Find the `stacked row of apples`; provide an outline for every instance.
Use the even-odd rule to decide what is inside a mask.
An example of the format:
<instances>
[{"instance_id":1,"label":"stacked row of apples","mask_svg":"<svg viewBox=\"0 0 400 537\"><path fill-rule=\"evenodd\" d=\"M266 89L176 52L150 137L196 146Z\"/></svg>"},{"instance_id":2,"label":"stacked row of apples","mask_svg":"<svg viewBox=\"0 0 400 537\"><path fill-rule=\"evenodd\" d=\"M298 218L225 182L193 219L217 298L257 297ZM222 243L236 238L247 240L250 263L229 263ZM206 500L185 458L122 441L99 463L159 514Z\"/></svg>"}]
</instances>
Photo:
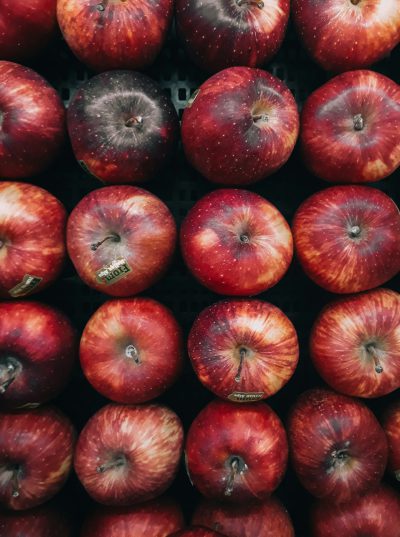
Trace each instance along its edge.
<instances>
[{"instance_id":1,"label":"stacked row of apples","mask_svg":"<svg viewBox=\"0 0 400 537\"><path fill-rule=\"evenodd\" d=\"M194 420L186 439L187 470L193 484L209 500L198 507L192 523L200 525L175 535L292 537L295 533L288 514L278 501L270 497L284 476L290 447L294 467L304 487L322 501L314 508L312 532L315 537L350 533L356 524L358 534L396 536L400 515L399 495L379 484L387 465L397 476L400 468L399 409L390 409L384 423L389 441L372 412L354 397L380 397L400 387L400 296L391 289L373 289L388 282L400 270L400 214L393 200L377 189L357 184L383 180L400 166L400 87L390 79L365 68L385 55L400 41L400 12L395 0L377 1L374 10L363 0L332 0L318 9L313 1L293 1L293 15L306 48L325 70L350 71L335 77L307 98L300 121L295 100L284 83L256 66L268 61L281 45L289 15L289 1L188 2L177 0L177 28L192 59L206 71L220 71L207 80L190 99L182 118L181 137L188 162L206 179L225 186L245 186L264 179L286 164L299 136L304 162L313 174L329 182L350 184L328 188L311 196L298 208L291 230L281 212L267 200L245 189L220 188L197 202L181 226L181 250L189 271L207 288L224 296L249 297L271 288L286 275L294 250L306 274L318 285L336 294L359 293L328 304L316 321L310 339L311 356L320 375L335 392L321 388L304 393L295 404L288 422L288 438L278 415L263 400L278 392L292 377L300 354L295 328L280 308L259 299L224 299L201 312L189 333L188 350L194 370L203 384L218 396ZM60 274L66 250L84 283L113 297L131 297L149 288L168 268L176 243L176 224L166 205L150 192L129 184L152 179L173 157L180 125L172 104L151 79L140 73L118 69L141 69L152 62L163 44L172 14L172 2L101 2L58 0L57 17L66 41L77 57L91 69L103 72L82 85L68 108L67 127L75 156L85 170L109 185L85 196L68 218L62 204L42 188L15 180L31 178L50 166L64 141L65 109L53 88L33 70L7 60L22 60L54 25L56 2L38 3L43 22L32 26L36 4L27 17L19 1L4 8L5 28L0 37L0 176L5 180L0 185L0 296L16 300L0 304L0 380L2 403L8 409L37 406L52 399L66 385L77 351L77 334L64 314L40 303L20 299L48 287ZM84 374L96 390L114 402L96 413L82 431L75 448L75 433L69 420L52 407L4 412L0 417L0 501L17 511L43 504L61 489L71 469L74 456L76 473L90 496L103 505L128 506L159 497L174 480L183 449L183 427L174 411L151 401L175 383L182 367L182 333L172 313L157 301L141 298L115 298L103 304L88 322L80 340L79 354ZM169 501L155 501L127 509L101 510L88 519L81 536L122 535L140 537L150 523L154 537L166 537L184 526L178 507ZM24 515L3 514L0 525L7 535L37 521L41 537L60 532L60 520L42 510ZM340 13L338 28L325 22ZM371 42L369 24L380 37ZM361 32L353 42L355 23Z\"/></svg>"}]
</instances>

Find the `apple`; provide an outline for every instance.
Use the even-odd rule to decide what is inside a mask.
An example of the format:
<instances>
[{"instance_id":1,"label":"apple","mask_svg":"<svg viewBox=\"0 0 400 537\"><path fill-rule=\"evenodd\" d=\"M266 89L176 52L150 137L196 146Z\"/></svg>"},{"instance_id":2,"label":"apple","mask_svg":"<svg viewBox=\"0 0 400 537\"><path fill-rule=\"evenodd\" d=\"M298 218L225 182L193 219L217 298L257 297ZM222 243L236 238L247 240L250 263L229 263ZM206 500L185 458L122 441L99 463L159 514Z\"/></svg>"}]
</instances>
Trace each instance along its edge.
<instances>
[{"instance_id":1,"label":"apple","mask_svg":"<svg viewBox=\"0 0 400 537\"><path fill-rule=\"evenodd\" d=\"M289 158L297 140L299 129L299 116L297 106L293 96L287 86L277 78L263 70L246 67L231 67L216 74L204 82L188 102L183 114L181 132L184 151L189 162L198 172L212 182L227 185L246 185L260 181L278 170Z\"/></svg>"},{"instance_id":2,"label":"apple","mask_svg":"<svg viewBox=\"0 0 400 537\"><path fill-rule=\"evenodd\" d=\"M289 418L288 429L289 441L293 465L302 485L314 496L338 503L348 502L376 487L383 475L387 460L387 441L383 430L372 412L362 403L355 399L324 389L312 389L302 394L298 399Z\"/></svg>"},{"instance_id":3,"label":"apple","mask_svg":"<svg viewBox=\"0 0 400 537\"><path fill-rule=\"evenodd\" d=\"M262 402L239 406L234 403L216 399L206 406L195 419L190 427L186 442L186 455L187 471L192 483L203 496L211 499L241 502L266 498L275 490L283 478L287 466L288 448L286 434L280 419L270 407Z\"/></svg>"},{"instance_id":4,"label":"apple","mask_svg":"<svg viewBox=\"0 0 400 537\"><path fill-rule=\"evenodd\" d=\"M4 511L0 512L0 535L7 537L73 537L72 529L65 516L51 508L45 506L22 512L10 512Z\"/></svg>"},{"instance_id":5,"label":"apple","mask_svg":"<svg viewBox=\"0 0 400 537\"><path fill-rule=\"evenodd\" d=\"M178 504L174 501L168 498L164 498L150 501L133 507L119 507L97 509L86 521L81 533L81 537L167 537L172 532L179 530L184 527L184 521L182 512Z\"/></svg>"},{"instance_id":6,"label":"apple","mask_svg":"<svg viewBox=\"0 0 400 537\"><path fill-rule=\"evenodd\" d=\"M77 339L75 331L67 317L59 311L45 304L20 300L0 303L0 405L8 407L36 406L51 399L60 393L67 383L69 379L77 352Z\"/></svg>"},{"instance_id":7,"label":"apple","mask_svg":"<svg viewBox=\"0 0 400 537\"><path fill-rule=\"evenodd\" d=\"M169 535L169 537L225 537L221 534L216 532L209 529L198 526L193 526L187 529L179 531Z\"/></svg>"},{"instance_id":8,"label":"apple","mask_svg":"<svg viewBox=\"0 0 400 537\"><path fill-rule=\"evenodd\" d=\"M206 287L219 294L242 296L258 294L275 285L285 274L292 260L293 252L293 240L289 225L276 207L257 194L245 190L233 189L221 189L212 192L200 199L189 211L181 226L180 239L183 257L190 271Z\"/></svg>"},{"instance_id":9,"label":"apple","mask_svg":"<svg viewBox=\"0 0 400 537\"><path fill-rule=\"evenodd\" d=\"M333 389L344 394L359 397L380 397L400 388L400 294L388 289L376 289L364 293L342 298L327 305L316 320L310 336L310 345L311 357L318 372Z\"/></svg>"},{"instance_id":10,"label":"apple","mask_svg":"<svg viewBox=\"0 0 400 537\"><path fill-rule=\"evenodd\" d=\"M122 185L105 187L91 192L83 198L73 210L67 223L67 246L70 257L81 279L89 286L110 295L117 296L126 296L139 293L154 284L165 272L173 256L176 240L176 226L172 215L167 207L159 198L147 191L135 186Z\"/></svg>"},{"instance_id":11,"label":"apple","mask_svg":"<svg viewBox=\"0 0 400 537\"><path fill-rule=\"evenodd\" d=\"M304 201L295 214L292 229L297 256L304 271L316 284L331 292L340 294L360 292L380 286L396 275L400 269L400 213L394 201L384 193L374 188L357 185L345 185L328 188L314 194Z\"/></svg>"},{"instance_id":12,"label":"apple","mask_svg":"<svg viewBox=\"0 0 400 537\"><path fill-rule=\"evenodd\" d=\"M304 105L301 118L301 129L300 138L304 161L312 173L321 178L334 183L364 183L378 181L388 176L396 170L400 164L400 137L393 134L400 131L400 86L385 76L368 70L361 70L344 73L332 79L309 96Z\"/></svg>"},{"instance_id":13,"label":"apple","mask_svg":"<svg viewBox=\"0 0 400 537\"><path fill-rule=\"evenodd\" d=\"M259 300L245 300L224 300L212 305L201 312L191 328L188 341L188 351L194 369L201 382L218 397L238 402L255 401L269 397L277 392L290 380L298 363L299 349L296 331L288 317L278 308L270 303Z\"/></svg>"},{"instance_id":14,"label":"apple","mask_svg":"<svg viewBox=\"0 0 400 537\"><path fill-rule=\"evenodd\" d=\"M143 74L127 71L111 71L93 77L81 86L74 96L69 107L67 117L68 129L75 156L84 169L106 184L136 183L151 179L165 166L175 149L179 128L178 116L171 101L154 81Z\"/></svg>"},{"instance_id":15,"label":"apple","mask_svg":"<svg viewBox=\"0 0 400 537\"><path fill-rule=\"evenodd\" d=\"M62 102L55 89L41 76L29 68L7 61L0 61L0 178L14 179L25 178L38 174L48 168L58 154L64 141L65 135L65 110Z\"/></svg>"},{"instance_id":16,"label":"apple","mask_svg":"<svg viewBox=\"0 0 400 537\"><path fill-rule=\"evenodd\" d=\"M235 0L234 2L193 0L177 0L176 7L176 19L177 29L186 50L195 63L205 70L215 72L234 65L241 65L253 67L260 66L271 59L279 49L282 43L288 22L290 9L289 0Z\"/></svg>"},{"instance_id":17,"label":"apple","mask_svg":"<svg viewBox=\"0 0 400 537\"><path fill-rule=\"evenodd\" d=\"M178 416L167 407L156 404L129 406L110 404L99 410L88 422L80 434L75 454L75 469L79 479L90 496L99 503L107 505L126 506L152 499L162 494L171 484L177 471L183 447L183 428Z\"/></svg>"},{"instance_id":18,"label":"apple","mask_svg":"<svg viewBox=\"0 0 400 537\"><path fill-rule=\"evenodd\" d=\"M65 232L67 214L61 202L44 189L25 183L0 181L0 298L19 298L35 293L49 286L61 273L66 255Z\"/></svg>"},{"instance_id":19,"label":"apple","mask_svg":"<svg viewBox=\"0 0 400 537\"><path fill-rule=\"evenodd\" d=\"M157 301L147 298L128 298L108 301L99 308L89 320L83 332L80 344L80 360L84 374L93 387L104 396L116 402L127 404L143 403L159 396L175 382L181 371L183 363L183 343L181 330L171 311Z\"/></svg>"},{"instance_id":20,"label":"apple","mask_svg":"<svg viewBox=\"0 0 400 537\"><path fill-rule=\"evenodd\" d=\"M388 461L388 468L398 481L400 481L400 402L398 401L391 404L387 409L382 421L382 425L387 437L389 450Z\"/></svg>"},{"instance_id":21,"label":"apple","mask_svg":"<svg viewBox=\"0 0 400 537\"><path fill-rule=\"evenodd\" d=\"M314 509L312 515L312 537L353 537L398 537L400 524L400 498L399 494L387 487L382 486L347 504L335 505L329 502L320 502Z\"/></svg>"},{"instance_id":22,"label":"apple","mask_svg":"<svg viewBox=\"0 0 400 537\"><path fill-rule=\"evenodd\" d=\"M279 500L272 497L262 502L240 505L234 505L226 503L218 503L210 501L204 501L200 502L195 511L192 521L193 524L203 525L217 531L221 531L225 535L229 537L295 537L294 529L289 515Z\"/></svg>"},{"instance_id":23,"label":"apple","mask_svg":"<svg viewBox=\"0 0 400 537\"><path fill-rule=\"evenodd\" d=\"M153 63L159 53L166 38L173 14L173 0L143 0L139 2L135 0L83 0L57 0L57 17L62 32L67 43L79 60L95 71L103 71L111 69L141 69Z\"/></svg>"},{"instance_id":24,"label":"apple","mask_svg":"<svg viewBox=\"0 0 400 537\"><path fill-rule=\"evenodd\" d=\"M21 61L35 56L42 51L49 42L55 33L57 28L56 11L57 0L30 0L27 4L26 0L0 0L0 58L7 60Z\"/></svg>"},{"instance_id":25,"label":"apple","mask_svg":"<svg viewBox=\"0 0 400 537\"><path fill-rule=\"evenodd\" d=\"M367 67L389 55L391 51L400 41L400 13L398 0L375 0L371 3L367 0L326 0L320 3L313 0L292 0L292 15L300 37L305 47L315 61L326 70L338 72Z\"/></svg>"},{"instance_id":26,"label":"apple","mask_svg":"<svg viewBox=\"0 0 400 537\"><path fill-rule=\"evenodd\" d=\"M17 510L23 510L35 507L49 500L62 488L70 472L72 465L75 437L74 429L68 418L52 407L41 407L33 410L27 410L11 413L0 412L0 504L10 509Z\"/></svg>"}]
</instances>

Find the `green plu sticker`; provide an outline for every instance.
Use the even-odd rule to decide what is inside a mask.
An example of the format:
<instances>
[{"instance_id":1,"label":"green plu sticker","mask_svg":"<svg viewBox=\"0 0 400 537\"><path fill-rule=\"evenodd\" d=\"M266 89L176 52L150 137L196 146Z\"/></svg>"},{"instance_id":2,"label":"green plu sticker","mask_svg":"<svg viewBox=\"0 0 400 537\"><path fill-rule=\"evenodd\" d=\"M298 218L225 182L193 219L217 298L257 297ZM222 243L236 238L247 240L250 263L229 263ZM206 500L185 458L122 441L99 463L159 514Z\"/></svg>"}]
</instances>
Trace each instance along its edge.
<instances>
[{"instance_id":1,"label":"green plu sticker","mask_svg":"<svg viewBox=\"0 0 400 537\"><path fill-rule=\"evenodd\" d=\"M39 285L42 280L42 278L32 275L26 274L21 282L8 291L11 296L15 298L16 297L26 296L31 292Z\"/></svg>"}]
</instances>

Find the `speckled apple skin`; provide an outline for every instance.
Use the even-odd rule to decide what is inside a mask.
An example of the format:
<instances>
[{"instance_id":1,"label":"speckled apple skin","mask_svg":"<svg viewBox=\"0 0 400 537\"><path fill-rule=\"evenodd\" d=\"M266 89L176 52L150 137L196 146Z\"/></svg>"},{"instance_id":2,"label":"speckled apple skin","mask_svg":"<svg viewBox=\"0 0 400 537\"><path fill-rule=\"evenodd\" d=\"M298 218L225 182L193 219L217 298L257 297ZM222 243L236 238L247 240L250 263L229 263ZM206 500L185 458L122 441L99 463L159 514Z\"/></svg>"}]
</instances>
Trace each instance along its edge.
<instances>
[{"instance_id":1,"label":"speckled apple skin","mask_svg":"<svg viewBox=\"0 0 400 537\"><path fill-rule=\"evenodd\" d=\"M389 449L388 469L400 482L400 402L398 401L391 404L387 409L382 420L382 425L387 437Z\"/></svg>"}]
</instances>

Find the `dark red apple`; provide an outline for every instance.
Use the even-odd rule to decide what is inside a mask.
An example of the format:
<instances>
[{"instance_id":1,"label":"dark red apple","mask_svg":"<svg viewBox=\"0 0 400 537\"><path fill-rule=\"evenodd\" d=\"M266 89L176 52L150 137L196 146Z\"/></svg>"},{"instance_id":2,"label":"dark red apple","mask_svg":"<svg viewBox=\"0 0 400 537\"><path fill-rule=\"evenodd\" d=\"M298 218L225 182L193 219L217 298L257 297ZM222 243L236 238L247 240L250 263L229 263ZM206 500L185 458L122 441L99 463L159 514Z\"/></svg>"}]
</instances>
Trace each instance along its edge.
<instances>
[{"instance_id":1,"label":"dark red apple","mask_svg":"<svg viewBox=\"0 0 400 537\"><path fill-rule=\"evenodd\" d=\"M183 428L178 416L169 408L155 404L133 406L111 405L104 407L91 418L84 428L79 437L75 454L75 469L79 479L90 496L100 504L125 506L157 497L169 487L173 480L177 471L183 447Z\"/></svg>"},{"instance_id":2,"label":"dark red apple","mask_svg":"<svg viewBox=\"0 0 400 537\"><path fill-rule=\"evenodd\" d=\"M26 0L0 0L0 59L19 61L36 56L48 43L57 29L56 10L57 0L31 0L27 3Z\"/></svg>"},{"instance_id":3,"label":"dark red apple","mask_svg":"<svg viewBox=\"0 0 400 537\"><path fill-rule=\"evenodd\" d=\"M182 358L183 344L181 330L171 311L155 300L144 298L111 300L102 305L89 320L82 335L80 346L80 360L85 376L96 390L113 401L126 404L143 403L159 396L175 382L182 368Z\"/></svg>"},{"instance_id":4,"label":"dark red apple","mask_svg":"<svg viewBox=\"0 0 400 537\"><path fill-rule=\"evenodd\" d=\"M340 294L360 292L380 286L396 275L400 269L400 215L399 210L393 200L381 191L370 187L346 185L328 188L312 195L300 206L295 215L292 228L297 256L305 272L315 283L331 292Z\"/></svg>"},{"instance_id":5,"label":"dark red apple","mask_svg":"<svg viewBox=\"0 0 400 537\"><path fill-rule=\"evenodd\" d=\"M147 191L133 186L124 185L106 187L93 191L84 197L74 209L69 218L67 228L67 246L70 257L81 279L89 286L112 296L126 296L139 293L154 284L165 272L171 260L175 248L176 238L176 226L172 215L167 207L159 198Z\"/></svg>"},{"instance_id":6,"label":"dark red apple","mask_svg":"<svg viewBox=\"0 0 400 537\"><path fill-rule=\"evenodd\" d=\"M61 273L66 255L65 234L67 215L61 202L45 190L36 186L24 183L0 181L0 298L16 298L26 296L38 292L50 285Z\"/></svg>"},{"instance_id":7,"label":"dark red apple","mask_svg":"<svg viewBox=\"0 0 400 537\"><path fill-rule=\"evenodd\" d=\"M207 498L240 502L266 498L276 489L282 479L286 469L288 452L286 434L280 419L270 407L263 402L241 405L216 399L204 408L193 422L188 433L186 444L186 458L188 474L194 486Z\"/></svg>"},{"instance_id":8,"label":"dark red apple","mask_svg":"<svg viewBox=\"0 0 400 537\"><path fill-rule=\"evenodd\" d=\"M319 63L324 69L332 71L345 71L369 66L387 56L400 40L400 13L398 0L325 0L321 2L313 0L292 0L292 7L293 18L301 40L315 61Z\"/></svg>"},{"instance_id":9,"label":"dark red apple","mask_svg":"<svg viewBox=\"0 0 400 537\"><path fill-rule=\"evenodd\" d=\"M18 301L0 303L0 405L9 407L36 406L53 398L64 388L68 381L77 352L77 339L75 331L67 317L59 311L49 306L37 302Z\"/></svg>"},{"instance_id":10,"label":"dark red apple","mask_svg":"<svg viewBox=\"0 0 400 537\"><path fill-rule=\"evenodd\" d=\"M334 78L311 94L306 101L302 112L300 137L304 161L312 173L321 178L334 183L365 183L381 180L396 170L400 164L400 98L400 87L387 77L371 71L361 70L342 74Z\"/></svg>"},{"instance_id":11,"label":"dark red apple","mask_svg":"<svg viewBox=\"0 0 400 537\"><path fill-rule=\"evenodd\" d=\"M19 178L26 178L44 171L53 161L60 151L65 135L65 110L62 102L55 89L41 76L29 68L7 61L0 61L0 178L14 179Z\"/></svg>"},{"instance_id":12,"label":"dark red apple","mask_svg":"<svg viewBox=\"0 0 400 537\"><path fill-rule=\"evenodd\" d=\"M110 69L141 69L151 64L159 53L165 40L173 14L173 0L141 0L83 0L57 0L57 18L64 37L70 47L79 60L95 71L104 71Z\"/></svg>"},{"instance_id":13,"label":"dark red apple","mask_svg":"<svg viewBox=\"0 0 400 537\"><path fill-rule=\"evenodd\" d=\"M81 533L81 537L167 537L172 532L179 530L184 527L184 521L182 512L178 504L174 501L167 498L163 498L144 503L134 507L130 507L99 509L92 514L86 521Z\"/></svg>"},{"instance_id":14,"label":"dark red apple","mask_svg":"<svg viewBox=\"0 0 400 537\"><path fill-rule=\"evenodd\" d=\"M239 505L235 505L224 503L218 503L204 500L197 506L191 523L202 525L221 532L228 537L295 537L294 529L289 514L281 503L276 499L272 497L261 502Z\"/></svg>"},{"instance_id":15,"label":"dark red apple","mask_svg":"<svg viewBox=\"0 0 400 537\"><path fill-rule=\"evenodd\" d=\"M207 194L193 206L182 223L180 234L182 253L188 268L199 281L214 292L227 295L254 295L262 292L276 284L285 274L292 260L293 252L293 241L291 231L286 221L277 208L259 195L245 190L233 189L220 189Z\"/></svg>"},{"instance_id":16,"label":"dark red apple","mask_svg":"<svg viewBox=\"0 0 400 537\"><path fill-rule=\"evenodd\" d=\"M387 442L384 432L372 412L363 404L357 400L323 389L313 389L302 394L295 404L289 419L288 430L291 453L294 468L303 486L314 496L338 503L348 502L376 487L383 475L387 460Z\"/></svg>"},{"instance_id":17,"label":"dark red apple","mask_svg":"<svg viewBox=\"0 0 400 537\"><path fill-rule=\"evenodd\" d=\"M182 140L186 157L196 170L209 180L216 183L227 185L247 185L262 180L276 171L289 159L297 139L299 130L299 116L296 103L292 94L285 84L272 75L262 70L245 67L232 67L215 74L205 82L201 86L189 101L184 112L182 122Z\"/></svg>"},{"instance_id":18,"label":"dark red apple","mask_svg":"<svg viewBox=\"0 0 400 537\"><path fill-rule=\"evenodd\" d=\"M281 389L291 378L297 365L299 354L298 340L294 326L285 314L278 308L270 303L258 300L224 300L212 305L201 312L192 327L188 341L188 349L193 367L199 379L205 386L219 397L239 402L255 401L269 397Z\"/></svg>"},{"instance_id":19,"label":"dark red apple","mask_svg":"<svg viewBox=\"0 0 400 537\"><path fill-rule=\"evenodd\" d=\"M315 322L310 338L311 357L318 372L327 383L338 392L358 397L380 397L400 388L400 294L386 289L377 289L365 293L343 298L327 305Z\"/></svg>"},{"instance_id":20,"label":"dark red apple","mask_svg":"<svg viewBox=\"0 0 400 537\"><path fill-rule=\"evenodd\" d=\"M177 114L170 100L153 80L143 74L127 71L112 71L95 76L83 84L75 95L68 109L68 128L73 150L77 159L84 169L106 184L134 183L142 182L152 178L165 166L175 149L179 127Z\"/></svg>"},{"instance_id":21,"label":"dark red apple","mask_svg":"<svg viewBox=\"0 0 400 537\"><path fill-rule=\"evenodd\" d=\"M0 536L6 537L73 537L72 530L67 520L66 516L46 506L22 512L10 512L4 511L0 512Z\"/></svg>"},{"instance_id":22,"label":"dark red apple","mask_svg":"<svg viewBox=\"0 0 400 537\"><path fill-rule=\"evenodd\" d=\"M382 486L360 498L348 503L340 505L334 505L329 502L319 502L312 513L312 537L398 537L400 524L400 495L389 488Z\"/></svg>"},{"instance_id":23,"label":"dark red apple","mask_svg":"<svg viewBox=\"0 0 400 537\"><path fill-rule=\"evenodd\" d=\"M225 537L221 534L216 532L209 529L198 526L193 526L187 529L179 531L169 535L169 537Z\"/></svg>"},{"instance_id":24,"label":"dark red apple","mask_svg":"<svg viewBox=\"0 0 400 537\"><path fill-rule=\"evenodd\" d=\"M10 509L17 510L29 509L44 503L54 496L63 486L71 469L74 448L75 436L74 430L69 420L55 408L49 407L41 407L37 409L12 413L0 413L0 504Z\"/></svg>"},{"instance_id":25,"label":"dark red apple","mask_svg":"<svg viewBox=\"0 0 400 537\"><path fill-rule=\"evenodd\" d=\"M177 0L176 7L176 16L177 30L190 57L203 69L207 71L217 72L227 67L238 65L254 67L259 66L271 59L279 49L283 40L289 17L289 0L235 0L231 2L206 0Z\"/></svg>"},{"instance_id":26,"label":"dark red apple","mask_svg":"<svg viewBox=\"0 0 400 537\"><path fill-rule=\"evenodd\" d=\"M395 402L387 409L382 422L382 425L387 437L389 450L388 463L388 469L395 477L400 482L400 402Z\"/></svg>"}]
</instances>

